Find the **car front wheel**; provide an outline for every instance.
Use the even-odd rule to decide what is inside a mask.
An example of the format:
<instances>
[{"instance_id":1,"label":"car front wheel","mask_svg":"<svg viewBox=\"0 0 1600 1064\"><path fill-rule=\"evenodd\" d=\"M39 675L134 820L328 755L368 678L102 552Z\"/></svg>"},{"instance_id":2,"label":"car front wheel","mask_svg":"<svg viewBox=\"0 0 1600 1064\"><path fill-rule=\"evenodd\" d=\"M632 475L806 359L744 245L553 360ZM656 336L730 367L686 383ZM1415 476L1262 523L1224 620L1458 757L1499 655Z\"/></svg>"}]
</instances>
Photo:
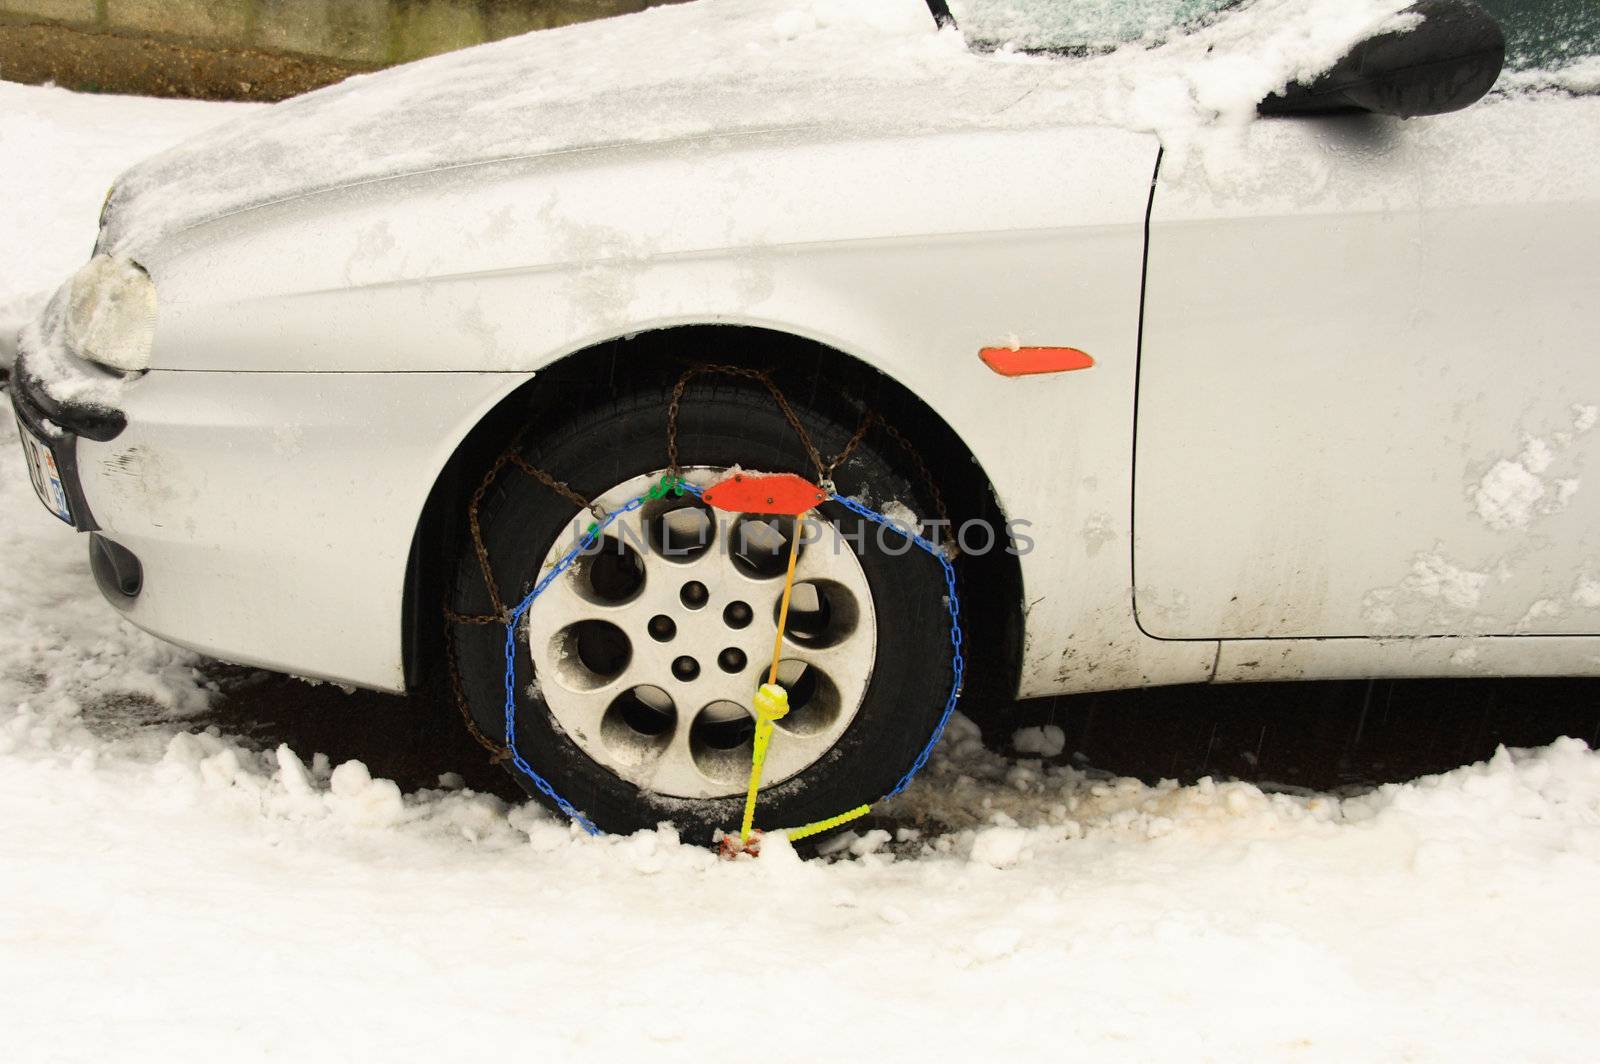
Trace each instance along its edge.
<instances>
[{"instance_id":1,"label":"car front wheel","mask_svg":"<svg viewBox=\"0 0 1600 1064\"><path fill-rule=\"evenodd\" d=\"M667 493L616 517L594 544L532 601L510 640L513 734L522 765L504 759L517 782L549 805L565 802L602 829L619 833L670 822L697 842L738 826L753 753L752 696L770 672L790 545L801 536L777 678L789 695L790 714L777 722L764 770L757 827L792 827L827 818L885 795L908 770L940 719L953 680L943 568L929 553L833 501L820 504L805 521L714 510L692 492ZM650 494L666 472L666 391L651 390L604 401L524 436L481 495L476 511L487 574L470 533L457 545L450 605L456 617L514 609L578 542L593 519ZM751 382L717 380L691 390L683 400L676 430L680 472L687 482L705 488L735 470L796 473L816 480L806 447L767 391ZM507 642L503 624L454 624L452 633L461 693L478 728L503 742L506 736ZM833 473L838 494L884 505L913 498L910 487L867 436ZM847 448L857 427L797 406L795 416L823 455Z\"/></svg>"}]
</instances>

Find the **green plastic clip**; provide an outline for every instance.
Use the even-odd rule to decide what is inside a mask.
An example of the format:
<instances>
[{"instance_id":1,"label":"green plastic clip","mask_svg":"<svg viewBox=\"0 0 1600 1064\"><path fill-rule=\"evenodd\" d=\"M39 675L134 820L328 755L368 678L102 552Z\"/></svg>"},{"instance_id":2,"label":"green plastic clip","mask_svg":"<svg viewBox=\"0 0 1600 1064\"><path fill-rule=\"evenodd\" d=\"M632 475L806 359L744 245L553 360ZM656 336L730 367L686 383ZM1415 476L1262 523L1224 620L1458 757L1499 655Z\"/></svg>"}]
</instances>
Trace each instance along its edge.
<instances>
[{"instance_id":1,"label":"green plastic clip","mask_svg":"<svg viewBox=\"0 0 1600 1064\"><path fill-rule=\"evenodd\" d=\"M672 493L680 496L684 494L684 480L680 477L674 477L669 474L663 476L659 482L650 488L644 497L647 502L664 498L667 494Z\"/></svg>"}]
</instances>

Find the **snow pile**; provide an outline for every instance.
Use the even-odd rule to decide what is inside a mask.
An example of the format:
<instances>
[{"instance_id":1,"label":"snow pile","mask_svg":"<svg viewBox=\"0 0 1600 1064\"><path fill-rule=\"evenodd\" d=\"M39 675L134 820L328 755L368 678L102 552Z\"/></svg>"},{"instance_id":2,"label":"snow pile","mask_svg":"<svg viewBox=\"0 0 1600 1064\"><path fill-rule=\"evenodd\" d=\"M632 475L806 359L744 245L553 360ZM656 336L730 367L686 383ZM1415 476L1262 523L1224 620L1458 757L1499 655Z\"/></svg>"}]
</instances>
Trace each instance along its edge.
<instances>
[{"instance_id":1,"label":"snow pile","mask_svg":"<svg viewBox=\"0 0 1600 1064\"><path fill-rule=\"evenodd\" d=\"M361 760L350 760L333 767L323 754L314 754L309 765L284 743L271 752L255 751L212 730L174 734L150 774L171 802L268 821L289 821L326 830L403 828L429 835L446 835L491 848L527 844L528 826L546 819L534 806L514 813L501 799L461 789L458 781L442 780L439 787L404 796L392 781L373 777Z\"/></svg>"},{"instance_id":2,"label":"snow pile","mask_svg":"<svg viewBox=\"0 0 1600 1064\"><path fill-rule=\"evenodd\" d=\"M1022 754L1031 754L1045 758L1060 756L1065 747L1065 735L1060 727L1053 725L1046 725L1041 727L1031 727L1020 729L1014 733L1012 740L1013 749Z\"/></svg>"}]
</instances>

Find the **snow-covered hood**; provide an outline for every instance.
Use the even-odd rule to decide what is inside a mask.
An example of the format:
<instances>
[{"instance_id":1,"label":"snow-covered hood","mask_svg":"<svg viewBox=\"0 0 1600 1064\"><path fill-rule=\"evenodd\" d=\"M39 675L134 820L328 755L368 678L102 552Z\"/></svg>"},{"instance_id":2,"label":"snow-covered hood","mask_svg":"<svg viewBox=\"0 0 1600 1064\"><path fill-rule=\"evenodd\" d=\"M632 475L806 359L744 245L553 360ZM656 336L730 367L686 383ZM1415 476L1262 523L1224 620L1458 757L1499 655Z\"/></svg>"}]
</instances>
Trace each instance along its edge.
<instances>
[{"instance_id":1,"label":"snow-covered hood","mask_svg":"<svg viewBox=\"0 0 1600 1064\"><path fill-rule=\"evenodd\" d=\"M847 136L1046 123L1113 124L1157 131L1205 122L1249 120L1256 102L1287 83L1330 67L1352 44L1389 23L1407 0L1258 0L1208 28L1153 48L1136 44L1094 59L1067 61L969 51L956 30L938 31L924 0L701 0L602 21L539 32L347 80L223 125L133 168L116 185L101 249L132 256L161 237L222 215L335 187L442 168L601 146L674 141L740 131L806 127Z\"/></svg>"},{"instance_id":2,"label":"snow-covered hood","mask_svg":"<svg viewBox=\"0 0 1600 1064\"><path fill-rule=\"evenodd\" d=\"M131 253L151 239L230 212L340 186L443 168L608 145L664 142L735 131L835 124L842 128L904 126L906 115L929 110L925 93L967 56L959 35L938 33L924 0L854 0L797 4L790 0L704 0L513 38L354 78L224 125L136 166L118 181L101 247ZM993 109L993 89L964 107L969 115Z\"/></svg>"}]
</instances>

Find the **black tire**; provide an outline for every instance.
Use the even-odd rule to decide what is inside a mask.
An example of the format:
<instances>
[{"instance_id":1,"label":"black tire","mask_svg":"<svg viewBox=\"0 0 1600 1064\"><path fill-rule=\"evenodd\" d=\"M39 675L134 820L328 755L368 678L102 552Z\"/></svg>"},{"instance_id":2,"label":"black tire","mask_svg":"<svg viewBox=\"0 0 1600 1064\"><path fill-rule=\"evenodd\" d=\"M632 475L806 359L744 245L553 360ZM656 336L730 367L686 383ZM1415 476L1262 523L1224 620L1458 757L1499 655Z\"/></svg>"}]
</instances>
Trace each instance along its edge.
<instances>
[{"instance_id":1,"label":"black tire","mask_svg":"<svg viewBox=\"0 0 1600 1064\"><path fill-rule=\"evenodd\" d=\"M943 570L936 560L892 534L880 536L870 524L856 549L877 609L877 655L862 707L836 744L811 767L761 792L757 826L791 827L828 817L885 795L909 768L941 716L952 678ZM607 832L628 832L671 821L688 840L709 841L716 829L736 829L743 808L740 796L688 801L643 791L592 759L554 725L547 707L526 682L532 669L525 642L517 645L517 745L522 756L576 807ZM589 499L634 476L665 467L668 390L654 389L603 401L526 436L521 455ZM690 389L680 412L679 443L682 465L742 466L816 477L796 434L763 388L743 382L701 378ZM491 570L504 602L513 606L527 594L549 549L576 517L576 505L522 473L509 468L498 477L479 510ZM504 628L457 624L454 636L467 705L484 734L502 740L504 733ZM916 498L909 485L881 453L871 433L834 476L841 495L877 500ZM452 608L467 614L486 614L492 609L475 552L464 536L453 559ZM798 406L796 412L825 456L842 449L856 426ZM835 504L825 505L822 515L853 535L862 519ZM551 805L523 773L508 764L508 769L528 793Z\"/></svg>"}]
</instances>

